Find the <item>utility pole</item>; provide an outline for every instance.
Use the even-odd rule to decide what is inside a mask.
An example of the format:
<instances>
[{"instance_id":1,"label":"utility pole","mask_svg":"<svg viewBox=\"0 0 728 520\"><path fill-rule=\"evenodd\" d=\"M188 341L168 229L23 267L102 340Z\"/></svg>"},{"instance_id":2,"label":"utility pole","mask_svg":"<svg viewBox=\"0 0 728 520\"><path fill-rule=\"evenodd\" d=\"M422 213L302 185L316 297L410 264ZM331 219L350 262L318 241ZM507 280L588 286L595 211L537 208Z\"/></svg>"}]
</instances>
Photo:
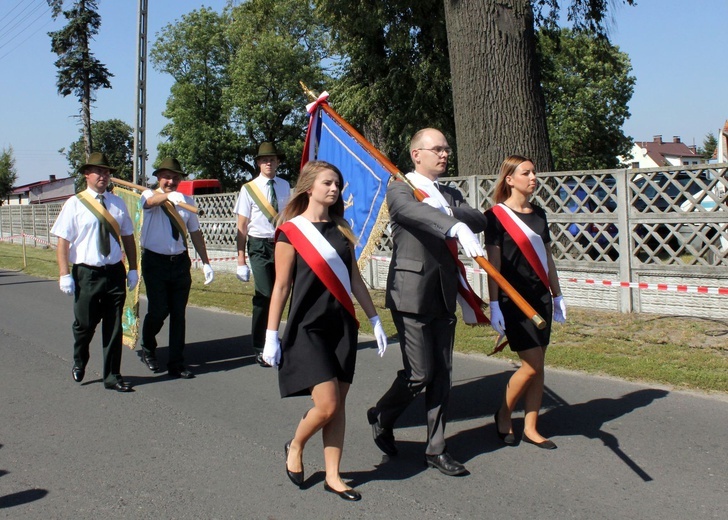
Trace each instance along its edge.
<instances>
[{"instance_id":1,"label":"utility pole","mask_svg":"<svg viewBox=\"0 0 728 520\"><path fill-rule=\"evenodd\" d=\"M147 48L147 22L148 0L139 0L138 7L138 16L137 67L137 82L136 86L137 92L135 108L134 149L133 183L138 184L140 180L146 185L147 179L145 172L146 155L146 70Z\"/></svg>"}]
</instances>

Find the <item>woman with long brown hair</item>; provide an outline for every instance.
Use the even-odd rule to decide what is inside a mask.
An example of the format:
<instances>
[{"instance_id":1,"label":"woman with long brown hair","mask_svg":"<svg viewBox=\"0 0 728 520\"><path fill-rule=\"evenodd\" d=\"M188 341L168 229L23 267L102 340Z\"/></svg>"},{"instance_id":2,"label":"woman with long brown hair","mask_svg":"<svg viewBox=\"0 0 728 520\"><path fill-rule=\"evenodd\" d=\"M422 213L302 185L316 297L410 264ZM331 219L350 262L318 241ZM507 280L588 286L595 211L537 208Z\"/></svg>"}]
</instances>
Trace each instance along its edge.
<instances>
[{"instance_id":1,"label":"woman with long brown hair","mask_svg":"<svg viewBox=\"0 0 728 520\"><path fill-rule=\"evenodd\" d=\"M562 323L566 317L566 310L559 284L558 276L550 250L551 239L545 212L541 207L531 203L530 199L538 185L536 168L529 158L511 154L502 164L493 195L495 206L486 211L487 225L485 235L486 251L490 262L547 322L547 326L540 331L518 308L493 280L488 281L492 326L499 334L507 337L511 350L517 353L522 365L510 378L500 407L494 416L498 436L505 444L514 445L516 441L512 426L511 415L519 399L523 396L525 416L522 440L545 449L555 449L557 444L538 433L537 422L543 394L545 353L550 340L552 319Z\"/></svg>"},{"instance_id":2,"label":"woman with long brown hair","mask_svg":"<svg viewBox=\"0 0 728 520\"><path fill-rule=\"evenodd\" d=\"M282 397L310 395L314 404L300 420L293 439L285 445L287 476L298 487L304 482L303 452L307 442L317 431L322 430L326 474L324 488L346 500L357 501L362 496L341 480L340 467L345 431L345 400L353 378L356 359L358 327L350 294L354 295L371 322L381 355L386 348L387 339L373 303L358 269L354 252L355 236L345 220L342 193L344 182L342 174L334 165L321 161L310 161L303 168L293 195L279 218L279 226L276 233L275 259L276 275L271 300L263 359L279 369L279 386ZM291 294L289 315L282 343L278 337L278 330L285 305Z\"/></svg>"}]
</instances>

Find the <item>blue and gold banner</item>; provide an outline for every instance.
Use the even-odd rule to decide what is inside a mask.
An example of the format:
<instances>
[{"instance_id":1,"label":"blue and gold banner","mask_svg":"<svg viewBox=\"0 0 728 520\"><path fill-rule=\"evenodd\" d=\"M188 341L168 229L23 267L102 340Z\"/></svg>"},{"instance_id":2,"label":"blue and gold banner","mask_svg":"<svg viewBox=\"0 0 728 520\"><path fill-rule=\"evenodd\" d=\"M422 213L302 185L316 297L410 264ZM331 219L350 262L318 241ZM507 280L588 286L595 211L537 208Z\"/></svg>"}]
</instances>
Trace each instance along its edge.
<instances>
[{"instance_id":1,"label":"blue and gold banner","mask_svg":"<svg viewBox=\"0 0 728 520\"><path fill-rule=\"evenodd\" d=\"M345 217L351 226L358 241L355 251L358 262L366 260L376 248L387 220L387 212L385 203L386 189L391 174L374 156L367 151L367 146L372 147L370 143L363 143L349 133L320 106L325 100L317 103L311 115L304 152L304 160L322 160L333 164L341 170L345 184L342 192L345 208Z\"/></svg>"}]
</instances>

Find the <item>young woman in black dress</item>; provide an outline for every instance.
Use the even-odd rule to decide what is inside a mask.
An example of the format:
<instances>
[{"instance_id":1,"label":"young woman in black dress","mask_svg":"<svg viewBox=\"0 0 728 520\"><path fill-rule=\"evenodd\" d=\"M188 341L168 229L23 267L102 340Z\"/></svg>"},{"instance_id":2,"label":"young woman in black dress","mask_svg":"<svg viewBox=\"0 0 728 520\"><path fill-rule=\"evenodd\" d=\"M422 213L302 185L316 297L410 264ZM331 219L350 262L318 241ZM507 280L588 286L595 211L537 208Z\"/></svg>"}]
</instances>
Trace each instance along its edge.
<instances>
[{"instance_id":1,"label":"young woman in black dress","mask_svg":"<svg viewBox=\"0 0 728 520\"><path fill-rule=\"evenodd\" d=\"M326 476L324 488L346 500L359 500L362 496L341 480L340 467L345 431L345 401L354 373L357 348L358 323L354 315L350 294L354 295L371 322L381 355L386 348L387 339L373 303L357 266L354 251L355 236L345 220L342 193L344 182L342 174L334 165L321 161L310 161L302 169L294 193L279 218L279 225L276 235L275 260L276 275L271 300L263 357L270 365L279 366L279 386L282 397L310 394L314 405L303 415L292 440L285 445L287 475L293 483L300 486L304 481L303 452L307 442L317 431L322 430ZM289 314L282 342L278 339L278 330L285 305L291 294Z\"/></svg>"},{"instance_id":2,"label":"young woman in black dress","mask_svg":"<svg viewBox=\"0 0 728 520\"><path fill-rule=\"evenodd\" d=\"M504 443L511 445L516 443L511 422L511 415L519 399L523 396L525 416L522 440L545 449L556 449L556 444L542 436L537 429L537 421L542 399L544 383L544 357L550 338L552 319L563 323L566 317L566 310L559 284L558 276L550 250L550 236L545 211L529 201L538 184L534 163L523 156L512 155L502 163L493 196L496 206L486 211L487 225L485 233L485 241L488 258L493 265L547 322L546 328L540 330L523 314L493 280L488 281L492 326L498 333L507 337L511 350L517 352L522 364L508 382L502 403L494 418L498 436Z\"/></svg>"}]
</instances>

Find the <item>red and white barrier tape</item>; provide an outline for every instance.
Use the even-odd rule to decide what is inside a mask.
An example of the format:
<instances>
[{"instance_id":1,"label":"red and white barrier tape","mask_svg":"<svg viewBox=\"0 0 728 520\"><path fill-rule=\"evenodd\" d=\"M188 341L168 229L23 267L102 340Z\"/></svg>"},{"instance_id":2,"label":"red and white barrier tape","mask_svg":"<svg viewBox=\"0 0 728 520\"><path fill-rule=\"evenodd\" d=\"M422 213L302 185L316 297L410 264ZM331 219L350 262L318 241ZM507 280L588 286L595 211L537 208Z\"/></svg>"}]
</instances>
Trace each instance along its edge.
<instances>
[{"instance_id":1,"label":"red and white barrier tape","mask_svg":"<svg viewBox=\"0 0 728 520\"><path fill-rule=\"evenodd\" d=\"M692 286L680 284L646 283L640 282L624 282L604 280L568 278L562 281L574 283L608 287L614 287L644 290L654 290L698 294L719 295L728 296L728 288L723 287ZM237 256L233 257L209 258L210 262L237 261ZM26 238L52 247L56 246L42 239L25 234ZM19 239L24 235L17 235L8 237L0 237L0 241L5 241ZM482 269L466 267L466 271L481 274L486 274ZM383 257L371 256L372 260L389 262L390 257Z\"/></svg>"},{"instance_id":2,"label":"red and white barrier tape","mask_svg":"<svg viewBox=\"0 0 728 520\"><path fill-rule=\"evenodd\" d=\"M622 282L606 280L580 279L571 278L564 280L571 283L579 283L591 285L599 285L607 287L614 287L675 292L699 294L724 295L728 296L728 288L720 287L692 286L677 284L650 283L634 282Z\"/></svg>"},{"instance_id":3,"label":"red and white barrier tape","mask_svg":"<svg viewBox=\"0 0 728 520\"><path fill-rule=\"evenodd\" d=\"M571 283L575 283L593 285L598 285L606 287L616 287L646 290L670 291L674 292L698 294L719 295L728 296L728 288L722 287L693 286L678 284L648 283L636 282L625 282L602 280L569 278L561 280ZM466 271L481 274L486 274L482 269L476 268L466 267ZM379 257L371 256L372 259L385 262L391 259L387 257Z\"/></svg>"},{"instance_id":4,"label":"red and white barrier tape","mask_svg":"<svg viewBox=\"0 0 728 520\"><path fill-rule=\"evenodd\" d=\"M20 240L23 236L27 240L37 242L46 245L50 247L57 247L51 243L44 239L23 233L23 234L6 237L0 237L0 242L5 241L9 241Z\"/></svg>"}]
</instances>

